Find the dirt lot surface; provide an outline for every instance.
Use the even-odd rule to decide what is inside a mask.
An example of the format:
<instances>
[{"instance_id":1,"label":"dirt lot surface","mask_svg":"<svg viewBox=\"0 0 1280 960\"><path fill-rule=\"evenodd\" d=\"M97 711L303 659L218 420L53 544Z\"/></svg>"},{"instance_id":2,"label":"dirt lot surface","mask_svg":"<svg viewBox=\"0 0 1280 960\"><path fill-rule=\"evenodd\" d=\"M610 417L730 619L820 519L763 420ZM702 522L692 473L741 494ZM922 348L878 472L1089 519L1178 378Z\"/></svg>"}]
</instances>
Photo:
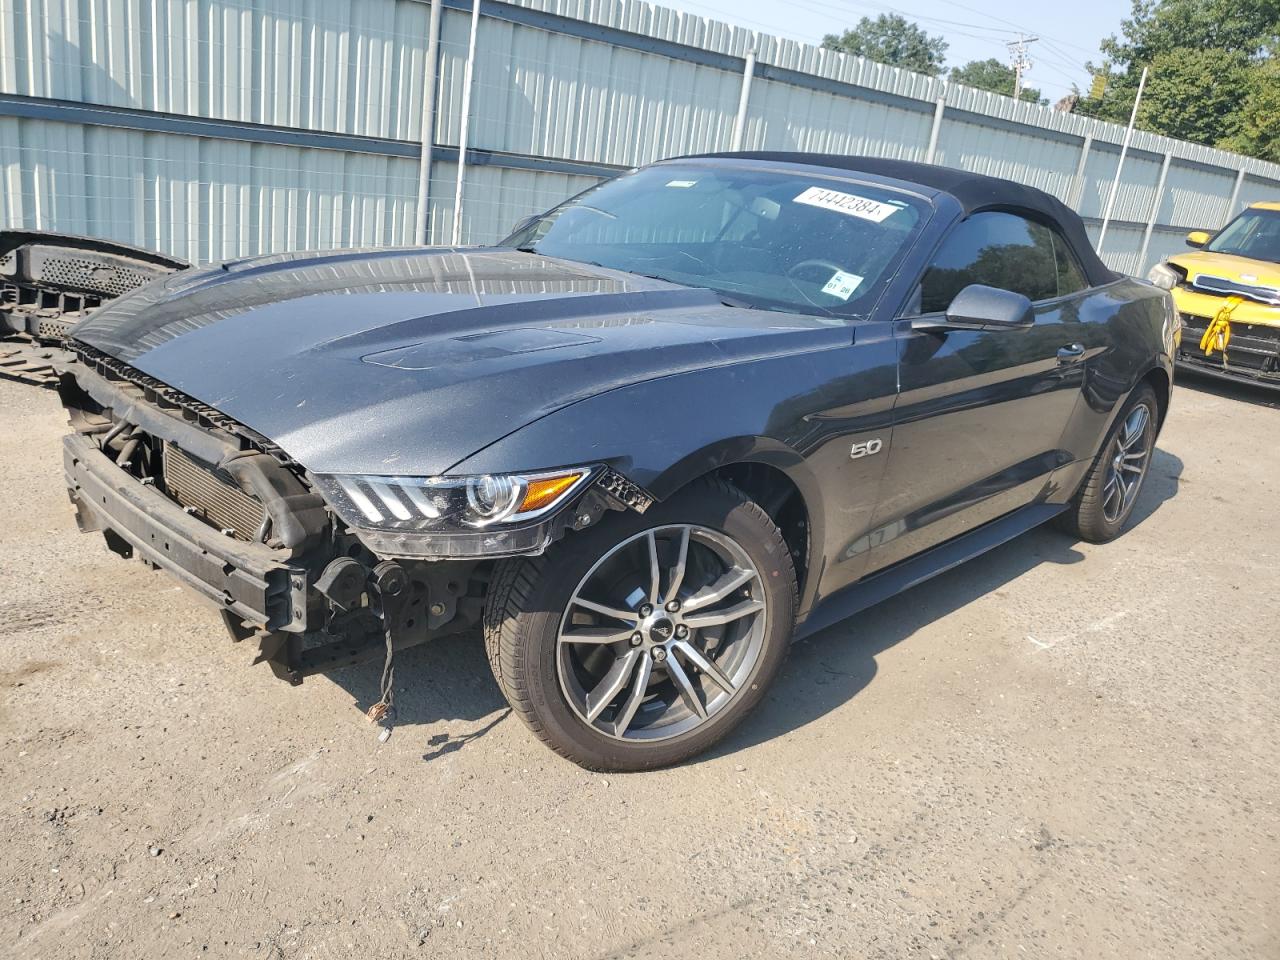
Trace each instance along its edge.
<instances>
[{"instance_id":1,"label":"dirt lot surface","mask_svg":"<svg viewBox=\"0 0 1280 960\"><path fill-rule=\"evenodd\" d=\"M827 956L850 958L1065 957L1093 958L1280 957L1280 411L1258 394L1205 384L1180 387L1133 530L1106 548L1040 530L798 646L767 705L715 755L664 773L608 777L586 773L543 749L505 709L474 635L411 651L398 662L400 725L384 745L360 713L375 695L380 665L361 666L290 689L225 637L215 613L164 577L110 555L99 538L77 535L60 477L61 416L53 394L0 381L0 784L0 953L23 958L236 956L261 958Z\"/></svg>"}]
</instances>

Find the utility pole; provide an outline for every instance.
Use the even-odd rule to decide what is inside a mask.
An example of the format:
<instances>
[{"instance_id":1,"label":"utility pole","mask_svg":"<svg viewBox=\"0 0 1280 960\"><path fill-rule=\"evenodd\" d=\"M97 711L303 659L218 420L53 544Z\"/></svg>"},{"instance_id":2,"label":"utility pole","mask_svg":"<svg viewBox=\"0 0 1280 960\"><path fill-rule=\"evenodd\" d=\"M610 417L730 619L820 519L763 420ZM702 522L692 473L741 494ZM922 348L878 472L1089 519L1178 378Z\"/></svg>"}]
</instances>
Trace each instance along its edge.
<instances>
[{"instance_id":1,"label":"utility pole","mask_svg":"<svg viewBox=\"0 0 1280 960\"><path fill-rule=\"evenodd\" d=\"M1011 64L1015 72L1014 99L1019 99L1022 91L1024 73L1032 67L1033 63L1027 55L1027 44L1038 41L1038 37L1029 37L1019 34L1018 40L1007 43L1012 60Z\"/></svg>"}]
</instances>

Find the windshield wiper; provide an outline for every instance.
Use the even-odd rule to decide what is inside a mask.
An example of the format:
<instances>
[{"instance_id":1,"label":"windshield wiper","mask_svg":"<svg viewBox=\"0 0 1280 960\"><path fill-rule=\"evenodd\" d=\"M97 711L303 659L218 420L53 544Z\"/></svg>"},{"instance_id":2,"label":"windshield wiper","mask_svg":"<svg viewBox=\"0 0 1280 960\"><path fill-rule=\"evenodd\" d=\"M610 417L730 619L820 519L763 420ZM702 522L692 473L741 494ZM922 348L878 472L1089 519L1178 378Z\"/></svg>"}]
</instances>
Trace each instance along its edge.
<instances>
[{"instance_id":1,"label":"windshield wiper","mask_svg":"<svg viewBox=\"0 0 1280 960\"><path fill-rule=\"evenodd\" d=\"M589 260L573 260L569 261L593 267L625 273L630 275L694 289L703 289L717 294L720 303L726 306L743 309L757 310L762 308L755 304L732 297L712 287L684 282L660 275L641 273L620 267L615 267ZM520 246L513 248L518 251L531 253L542 256L547 256L531 246Z\"/></svg>"},{"instance_id":2,"label":"windshield wiper","mask_svg":"<svg viewBox=\"0 0 1280 960\"><path fill-rule=\"evenodd\" d=\"M730 307L746 309L760 309L757 305L733 297L715 288L710 286L682 281L659 275L639 273L632 271L625 271L633 275L695 289L702 289L715 293L722 304Z\"/></svg>"}]
</instances>

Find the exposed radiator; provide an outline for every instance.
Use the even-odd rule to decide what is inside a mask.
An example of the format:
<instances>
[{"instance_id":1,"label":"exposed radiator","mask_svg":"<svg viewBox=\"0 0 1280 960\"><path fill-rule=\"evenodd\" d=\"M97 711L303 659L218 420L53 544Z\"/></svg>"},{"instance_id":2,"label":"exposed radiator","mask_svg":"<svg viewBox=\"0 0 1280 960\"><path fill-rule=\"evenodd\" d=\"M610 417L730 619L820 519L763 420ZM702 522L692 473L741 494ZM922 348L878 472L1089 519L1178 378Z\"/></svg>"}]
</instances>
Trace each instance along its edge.
<instances>
[{"instance_id":1,"label":"exposed radiator","mask_svg":"<svg viewBox=\"0 0 1280 960\"><path fill-rule=\"evenodd\" d=\"M163 449L163 471L166 490L173 499L213 526L223 530L231 530L237 539L255 541L265 518L265 510L262 504L244 492L227 476L218 472L214 467L192 459L173 444L165 443Z\"/></svg>"}]
</instances>

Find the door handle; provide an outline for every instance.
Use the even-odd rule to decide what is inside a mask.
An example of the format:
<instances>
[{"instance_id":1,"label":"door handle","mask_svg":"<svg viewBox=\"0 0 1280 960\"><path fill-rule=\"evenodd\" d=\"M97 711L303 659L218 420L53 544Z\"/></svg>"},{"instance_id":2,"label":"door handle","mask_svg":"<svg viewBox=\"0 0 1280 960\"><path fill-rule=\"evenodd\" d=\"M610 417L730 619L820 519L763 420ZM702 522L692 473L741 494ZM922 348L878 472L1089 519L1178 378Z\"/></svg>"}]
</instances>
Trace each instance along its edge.
<instances>
[{"instance_id":1,"label":"door handle","mask_svg":"<svg viewBox=\"0 0 1280 960\"><path fill-rule=\"evenodd\" d=\"M1060 364L1064 364L1073 363L1083 358L1085 351L1084 345L1079 343L1071 343L1060 348L1057 352L1057 358Z\"/></svg>"}]
</instances>

